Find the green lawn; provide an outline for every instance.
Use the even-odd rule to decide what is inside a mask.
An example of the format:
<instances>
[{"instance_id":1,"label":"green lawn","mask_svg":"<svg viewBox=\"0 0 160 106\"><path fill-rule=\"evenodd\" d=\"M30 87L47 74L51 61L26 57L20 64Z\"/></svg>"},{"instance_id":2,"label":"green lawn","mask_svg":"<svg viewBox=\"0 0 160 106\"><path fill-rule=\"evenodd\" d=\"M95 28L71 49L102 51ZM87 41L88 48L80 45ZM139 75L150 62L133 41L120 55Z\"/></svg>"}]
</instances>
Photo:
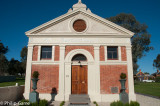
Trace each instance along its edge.
<instances>
[{"instance_id":1,"label":"green lawn","mask_svg":"<svg viewBox=\"0 0 160 106\"><path fill-rule=\"evenodd\" d=\"M136 82L135 85L135 92L138 93L145 94L158 97L160 98L160 83L148 83L140 82Z\"/></svg>"},{"instance_id":2,"label":"green lawn","mask_svg":"<svg viewBox=\"0 0 160 106\"><path fill-rule=\"evenodd\" d=\"M10 86L14 86L17 82L19 86L20 85L24 85L25 81L25 79L23 78L18 78L20 79L16 79L16 81L10 82L4 82L0 83L0 87Z\"/></svg>"}]
</instances>

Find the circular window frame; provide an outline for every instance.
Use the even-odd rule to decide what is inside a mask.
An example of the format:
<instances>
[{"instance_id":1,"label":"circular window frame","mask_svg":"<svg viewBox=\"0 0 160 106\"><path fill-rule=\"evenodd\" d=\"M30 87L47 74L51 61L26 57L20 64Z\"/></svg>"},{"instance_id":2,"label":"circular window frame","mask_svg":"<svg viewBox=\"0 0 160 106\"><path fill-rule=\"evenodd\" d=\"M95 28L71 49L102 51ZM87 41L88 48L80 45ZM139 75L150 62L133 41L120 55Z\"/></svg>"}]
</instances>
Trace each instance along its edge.
<instances>
[{"instance_id":1,"label":"circular window frame","mask_svg":"<svg viewBox=\"0 0 160 106\"><path fill-rule=\"evenodd\" d=\"M89 27L88 22L88 20L86 18L76 17L72 19L70 23L70 27L72 31L78 34L80 34L85 33L88 29L88 25ZM85 30L80 32L76 31L73 27L74 22L78 20L83 20L84 21L86 25L86 29Z\"/></svg>"}]
</instances>

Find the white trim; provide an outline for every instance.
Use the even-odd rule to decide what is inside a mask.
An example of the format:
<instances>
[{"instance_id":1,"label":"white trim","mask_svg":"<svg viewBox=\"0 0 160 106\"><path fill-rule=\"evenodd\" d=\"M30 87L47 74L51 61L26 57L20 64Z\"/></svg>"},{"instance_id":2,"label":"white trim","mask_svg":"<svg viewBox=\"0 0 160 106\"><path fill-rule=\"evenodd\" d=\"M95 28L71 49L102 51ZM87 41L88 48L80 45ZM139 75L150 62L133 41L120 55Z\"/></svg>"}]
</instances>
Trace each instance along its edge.
<instances>
[{"instance_id":1,"label":"white trim","mask_svg":"<svg viewBox=\"0 0 160 106\"><path fill-rule=\"evenodd\" d=\"M136 101L136 96L134 92L134 86L133 73L133 69L132 56L132 52L131 47L126 47L127 57L127 62L128 76L128 80L129 94L129 101Z\"/></svg>"},{"instance_id":2,"label":"white trim","mask_svg":"<svg viewBox=\"0 0 160 106\"><path fill-rule=\"evenodd\" d=\"M120 61L122 62L113 60L111 61L104 62L102 61L101 60L100 65L127 65L127 61Z\"/></svg>"},{"instance_id":3,"label":"white trim","mask_svg":"<svg viewBox=\"0 0 160 106\"><path fill-rule=\"evenodd\" d=\"M54 61L55 53L55 46L52 46L52 61Z\"/></svg>"},{"instance_id":4,"label":"white trim","mask_svg":"<svg viewBox=\"0 0 160 106\"><path fill-rule=\"evenodd\" d=\"M77 50L72 50L72 51L68 53L65 59L65 62L71 62L72 57L77 54L82 54L86 56L88 61L89 62L90 62L94 61L93 57L87 50L81 49L75 49Z\"/></svg>"},{"instance_id":5,"label":"white trim","mask_svg":"<svg viewBox=\"0 0 160 106\"><path fill-rule=\"evenodd\" d=\"M88 30L89 24L88 20L87 19L82 17L83 16L76 16L78 17L74 17L71 21L69 26L71 30L77 34L81 34L86 32ZM77 20L80 20L78 19L84 20L86 24L86 29L84 31L80 32L75 31L73 27L74 22Z\"/></svg>"},{"instance_id":6,"label":"white trim","mask_svg":"<svg viewBox=\"0 0 160 106\"><path fill-rule=\"evenodd\" d=\"M28 46L28 50L27 59L26 72L25 85L25 90L23 96L24 94L25 99L29 99L30 88L31 76L32 65L31 65L33 50L33 46Z\"/></svg>"},{"instance_id":7,"label":"white trim","mask_svg":"<svg viewBox=\"0 0 160 106\"><path fill-rule=\"evenodd\" d=\"M118 57L119 61L123 61L121 59L121 46L118 46Z\"/></svg>"},{"instance_id":8,"label":"white trim","mask_svg":"<svg viewBox=\"0 0 160 106\"><path fill-rule=\"evenodd\" d=\"M38 49L38 60L36 61L40 61L41 55L41 46L39 44Z\"/></svg>"},{"instance_id":9,"label":"white trim","mask_svg":"<svg viewBox=\"0 0 160 106\"><path fill-rule=\"evenodd\" d=\"M105 55L104 53L105 58L105 62L107 62L108 58L107 53L107 46L104 46L104 48L105 52L104 50Z\"/></svg>"},{"instance_id":10,"label":"white trim","mask_svg":"<svg viewBox=\"0 0 160 106\"><path fill-rule=\"evenodd\" d=\"M28 35L37 35L35 34L30 34L32 33L40 30L44 30L43 29L51 24L56 24L56 23L64 20L69 18L70 17L71 17L77 14L82 14L87 16L93 19L98 21L99 22L104 24L116 30L127 33L126 35L130 36L131 38L134 34L134 33L118 25L114 24L114 23L107 20L96 15L92 13L87 12L81 9L77 9L79 10L76 10L70 13L65 14L57 18L43 24L33 29L26 32L25 34Z\"/></svg>"},{"instance_id":11,"label":"white trim","mask_svg":"<svg viewBox=\"0 0 160 106\"><path fill-rule=\"evenodd\" d=\"M60 45L60 59L59 63L60 61L59 70L59 89L58 94L55 99L57 101L64 101L65 99L64 92L65 94L65 68L64 64L65 52L65 46L64 45Z\"/></svg>"},{"instance_id":12,"label":"white trim","mask_svg":"<svg viewBox=\"0 0 160 106\"><path fill-rule=\"evenodd\" d=\"M94 45L94 51L95 65L95 72L94 70L95 76L95 93L96 95L100 95L100 46L98 45ZM100 101L100 97L98 100L98 97L96 101Z\"/></svg>"},{"instance_id":13,"label":"white trim","mask_svg":"<svg viewBox=\"0 0 160 106\"><path fill-rule=\"evenodd\" d=\"M69 100L69 96L71 93L71 69L72 61L71 61L73 57L77 54L84 54L82 55L86 56L87 60L87 62L82 62L82 64L84 64L88 65L88 95L90 95L95 94L96 90L95 89L95 83L93 83L93 79L95 80L94 82L96 81L95 74L95 68L93 56L92 57L91 53L86 50L82 49L76 49L71 51L70 51L65 58L65 74L64 72L65 76L64 74L65 78L65 101L68 101ZM74 62L73 64L75 65L76 63Z\"/></svg>"}]
</instances>

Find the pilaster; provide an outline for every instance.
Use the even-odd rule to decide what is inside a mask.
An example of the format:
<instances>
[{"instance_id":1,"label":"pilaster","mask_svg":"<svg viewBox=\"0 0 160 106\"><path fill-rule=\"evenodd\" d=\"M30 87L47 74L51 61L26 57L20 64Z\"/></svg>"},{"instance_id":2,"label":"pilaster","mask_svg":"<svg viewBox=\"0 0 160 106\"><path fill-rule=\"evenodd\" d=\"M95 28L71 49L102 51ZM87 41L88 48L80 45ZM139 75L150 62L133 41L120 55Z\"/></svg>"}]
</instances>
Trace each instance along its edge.
<instances>
[{"instance_id":1,"label":"pilaster","mask_svg":"<svg viewBox=\"0 0 160 106\"><path fill-rule=\"evenodd\" d=\"M134 92L134 86L133 73L133 66L132 57L132 53L131 46L127 46L126 48L127 56L127 61L128 75L128 79L129 93L129 101L136 101L136 96Z\"/></svg>"},{"instance_id":2,"label":"pilaster","mask_svg":"<svg viewBox=\"0 0 160 106\"><path fill-rule=\"evenodd\" d=\"M59 89L58 94L55 99L55 100L60 101L64 101L65 99L64 95L65 93L65 87L64 89L65 85L65 77L64 79L65 75L64 77L65 74L64 67L65 69L64 65L65 51L65 46L64 45L60 45L60 58L59 71Z\"/></svg>"},{"instance_id":3,"label":"pilaster","mask_svg":"<svg viewBox=\"0 0 160 106\"><path fill-rule=\"evenodd\" d=\"M27 60L26 71L25 85L25 90L24 95L25 99L29 99L30 87L31 83L30 85L31 79L31 75L32 61L33 47L34 46L28 46Z\"/></svg>"},{"instance_id":4,"label":"pilaster","mask_svg":"<svg viewBox=\"0 0 160 106\"><path fill-rule=\"evenodd\" d=\"M95 87L95 92L96 94L100 94L100 61L99 63L100 59L100 50L99 52L100 48L100 45L94 45L94 50L95 64L95 84L96 82Z\"/></svg>"}]
</instances>

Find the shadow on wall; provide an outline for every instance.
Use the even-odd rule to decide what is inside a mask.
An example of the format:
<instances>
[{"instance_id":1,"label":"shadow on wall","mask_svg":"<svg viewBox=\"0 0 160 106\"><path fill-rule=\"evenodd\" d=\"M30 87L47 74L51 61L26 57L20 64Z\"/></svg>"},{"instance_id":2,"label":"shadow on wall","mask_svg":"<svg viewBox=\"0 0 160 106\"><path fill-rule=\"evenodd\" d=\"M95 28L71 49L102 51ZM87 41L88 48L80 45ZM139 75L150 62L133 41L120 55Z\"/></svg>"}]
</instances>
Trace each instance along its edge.
<instances>
[{"instance_id":1,"label":"shadow on wall","mask_svg":"<svg viewBox=\"0 0 160 106\"><path fill-rule=\"evenodd\" d=\"M57 96L57 89L56 88L52 88L51 97L52 98L51 101L54 101L55 99L56 94Z\"/></svg>"}]
</instances>

